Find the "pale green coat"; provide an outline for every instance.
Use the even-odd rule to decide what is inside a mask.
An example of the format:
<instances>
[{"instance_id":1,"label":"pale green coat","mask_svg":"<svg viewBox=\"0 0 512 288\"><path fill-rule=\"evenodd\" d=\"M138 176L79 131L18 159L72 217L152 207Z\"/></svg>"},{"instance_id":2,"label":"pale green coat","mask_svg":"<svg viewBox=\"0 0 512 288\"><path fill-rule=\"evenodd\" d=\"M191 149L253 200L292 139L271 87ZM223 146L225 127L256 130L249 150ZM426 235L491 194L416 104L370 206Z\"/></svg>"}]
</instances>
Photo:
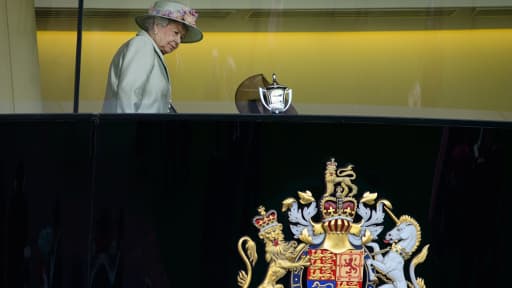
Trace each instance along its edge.
<instances>
[{"instance_id":1,"label":"pale green coat","mask_svg":"<svg viewBox=\"0 0 512 288\"><path fill-rule=\"evenodd\" d=\"M169 110L169 104L171 100L171 87L170 78L168 72L162 53L151 38L146 32L141 30L137 35L121 46L113 58L110 66L105 98L102 110L103 113L167 113Z\"/></svg>"}]
</instances>

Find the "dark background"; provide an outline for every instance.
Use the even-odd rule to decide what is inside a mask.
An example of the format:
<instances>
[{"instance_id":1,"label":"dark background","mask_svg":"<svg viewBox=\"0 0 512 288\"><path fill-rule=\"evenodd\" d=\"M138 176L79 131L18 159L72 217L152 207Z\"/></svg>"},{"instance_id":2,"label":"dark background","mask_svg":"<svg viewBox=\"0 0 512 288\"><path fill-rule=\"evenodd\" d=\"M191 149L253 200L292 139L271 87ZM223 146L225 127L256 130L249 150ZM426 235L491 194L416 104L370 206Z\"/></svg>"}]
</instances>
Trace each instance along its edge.
<instances>
[{"instance_id":1,"label":"dark background","mask_svg":"<svg viewBox=\"0 0 512 288\"><path fill-rule=\"evenodd\" d=\"M416 277L424 277L427 287L499 287L506 284L510 253L505 236L511 224L508 202L512 161L512 123L385 118L314 117L287 115L5 115L0 117L0 218L1 222L0 253L0 287L40 287L45 280L52 287L237 287L236 276L240 269L245 269L236 247L239 238L247 234L261 247L252 219L260 205L279 211L280 221L288 228L285 215L281 213L281 201L299 191L310 190L317 200L323 193L325 163L334 157L339 167L353 163L360 197L364 191L375 192L392 202L395 215L407 214L416 219L422 228L422 246L430 243L428 259L416 267ZM264 255L259 247L259 258L251 287L257 286L265 269ZM97 264L104 260L117 267L109 272Z\"/></svg>"}]
</instances>

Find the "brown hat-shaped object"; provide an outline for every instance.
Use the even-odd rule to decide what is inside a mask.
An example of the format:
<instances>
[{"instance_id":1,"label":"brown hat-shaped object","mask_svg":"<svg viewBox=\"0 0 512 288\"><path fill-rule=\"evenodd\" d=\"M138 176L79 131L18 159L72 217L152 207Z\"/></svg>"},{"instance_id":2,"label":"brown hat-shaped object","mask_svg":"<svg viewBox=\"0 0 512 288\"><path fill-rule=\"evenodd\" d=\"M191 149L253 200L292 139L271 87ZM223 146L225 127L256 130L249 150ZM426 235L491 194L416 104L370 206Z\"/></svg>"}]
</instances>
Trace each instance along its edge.
<instances>
[{"instance_id":1,"label":"brown hat-shaped object","mask_svg":"<svg viewBox=\"0 0 512 288\"><path fill-rule=\"evenodd\" d=\"M259 88L265 88L271 84L264 76L264 75L260 73L251 76L242 81L238 87L235 94L235 103L238 111L242 114L273 114L267 110L261 102L259 92ZM293 107L293 103L287 110L281 114L290 114L292 115L297 114L297 110Z\"/></svg>"}]
</instances>

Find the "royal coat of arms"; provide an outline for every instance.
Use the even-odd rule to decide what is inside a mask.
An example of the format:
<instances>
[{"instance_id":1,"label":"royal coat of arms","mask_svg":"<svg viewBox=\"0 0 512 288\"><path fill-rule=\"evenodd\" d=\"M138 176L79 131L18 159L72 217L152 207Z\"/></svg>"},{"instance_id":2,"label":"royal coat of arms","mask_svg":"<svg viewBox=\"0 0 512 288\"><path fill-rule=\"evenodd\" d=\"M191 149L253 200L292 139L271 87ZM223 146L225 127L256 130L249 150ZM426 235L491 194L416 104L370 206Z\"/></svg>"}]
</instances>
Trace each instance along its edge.
<instances>
[{"instance_id":1,"label":"royal coat of arms","mask_svg":"<svg viewBox=\"0 0 512 288\"><path fill-rule=\"evenodd\" d=\"M415 267L426 260L429 244L417 252L421 241L421 230L419 224L411 216L405 215L398 217L393 214L391 202L385 199L379 199L377 193L365 192L357 199L358 187L352 182L356 177L353 164L338 168L334 158L326 163L325 178L325 192L317 202L310 191L298 191L298 199L291 197L282 201L282 212L287 214L291 232L296 240L286 241L283 230L283 224L278 221L278 211L271 209L267 211L262 205L258 209L259 214L253 218L253 224L259 231L258 236L264 242L267 271L257 288L285 288L280 282L289 273L291 288L405 288L409 287L426 288L425 281L415 275ZM238 251L245 265L245 270L240 270L237 279L238 285L243 288L250 287L253 275L253 269L258 258L255 242L248 236L242 236L238 242ZM380 235L384 227L383 223L388 216L396 225L382 237ZM380 248L381 242L388 246Z\"/></svg>"}]
</instances>

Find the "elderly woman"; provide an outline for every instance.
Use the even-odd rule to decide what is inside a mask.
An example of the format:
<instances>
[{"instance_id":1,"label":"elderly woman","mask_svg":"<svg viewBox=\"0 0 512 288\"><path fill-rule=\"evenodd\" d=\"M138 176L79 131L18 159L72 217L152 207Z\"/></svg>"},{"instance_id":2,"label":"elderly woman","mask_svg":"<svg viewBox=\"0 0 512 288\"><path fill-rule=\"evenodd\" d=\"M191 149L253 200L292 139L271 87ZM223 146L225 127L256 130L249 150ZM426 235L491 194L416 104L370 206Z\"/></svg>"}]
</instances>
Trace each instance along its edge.
<instances>
[{"instance_id":1,"label":"elderly woman","mask_svg":"<svg viewBox=\"0 0 512 288\"><path fill-rule=\"evenodd\" d=\"M198 16L196 11L178 2L162 1L157 1L149 10L148 14L136 17L135 22L142 29L132 38L121 46L113 58L110 66L106 91L102 112L107 113L157 113L176 112L171 103L171 87L170 76L163 57L177 49L181 43L191 43L200 41L203 37L202 32L197 28L195 23Z\"/></svg>"}]
</instances>

